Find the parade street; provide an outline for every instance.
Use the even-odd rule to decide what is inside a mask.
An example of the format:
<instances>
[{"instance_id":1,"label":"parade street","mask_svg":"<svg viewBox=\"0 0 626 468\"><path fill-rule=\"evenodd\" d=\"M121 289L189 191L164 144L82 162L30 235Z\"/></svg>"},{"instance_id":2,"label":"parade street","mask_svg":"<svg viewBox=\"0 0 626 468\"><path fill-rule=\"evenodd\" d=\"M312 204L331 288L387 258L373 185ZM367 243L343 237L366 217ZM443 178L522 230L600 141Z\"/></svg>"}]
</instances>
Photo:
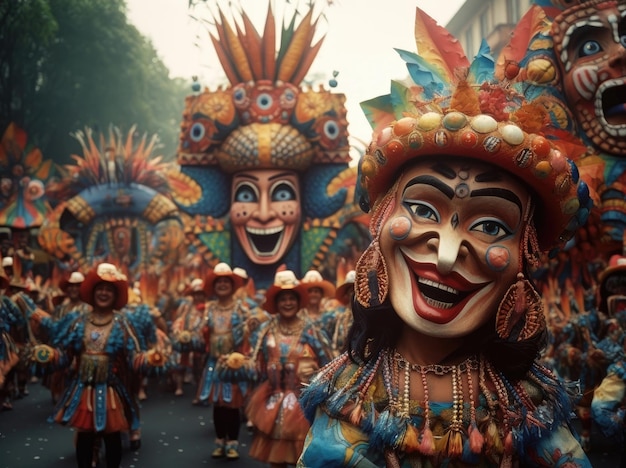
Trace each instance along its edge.
<instances>
[{"instance_id":1,"label":"parade street","mask_svg":"<svg viewBox=\"0 0 626 468\"><path fill-rule=\"evenodd\" d=\"M240 436L241 446L239 460L214 459L210 457L215 436L212 420L212 407L192 406L193 390L192 385L185 385L185 395L178 397L162 382L151 382L148 399L142 403L142 445L139 451L131 453L126 437L121 467L126 468L154 468L163 467L172 468L208 466L251 467L261 467L266 466L247 457L251 437L242 423ZM14 410L0 412L0 468L67 468L76 466L72 430L46 421L52 410L52 405L49 391L39 383L29 385L30 396L13 402ZM105 468L106 464L101 462L100 467Z\"/></svg>"},{"instance_id":2,"label":"parade street","mask_svg":"<svg viewBox=\"0 0 626 468\"><path fill-rule=\"evenodd\" d=\"M193 390L191 385L185 385L185 395L176 398L164 382L151 381L149 398L142 403L142 445L139 451L131 453L125 440L122 468L174 468L207 466L214 467L263 467L268 465L250 459L247 455L251 437L243 423L241 429L241 458L236 461L210 458L210 453L213 448L214 432L211 407L193 406L191 402ZM68 468L76 466L72 441L74 432L55 424L46 422L52 407L49 391L37 383L29 386L30 395L14 402L14 410L0 412L0 468ZM594 448L589 455L594 467L618 467L620 448L594 432Z\"/></svg>"}]
</instances>

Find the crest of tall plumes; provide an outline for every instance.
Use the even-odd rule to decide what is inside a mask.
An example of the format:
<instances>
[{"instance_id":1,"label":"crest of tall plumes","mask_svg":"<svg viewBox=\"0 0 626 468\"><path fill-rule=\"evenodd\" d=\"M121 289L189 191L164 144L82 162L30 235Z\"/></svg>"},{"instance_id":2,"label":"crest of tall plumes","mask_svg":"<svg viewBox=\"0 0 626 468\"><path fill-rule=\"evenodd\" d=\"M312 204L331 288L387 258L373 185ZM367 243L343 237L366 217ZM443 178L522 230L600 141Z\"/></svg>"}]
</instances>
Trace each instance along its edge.
<instances>
[{"instance_id":1,"label":"crest of tall plumes","mask_svg":"<svg viewBox=\"0 0 626 468\"><path fill-rule=\"evenodd\" d=\"M234 28L227 20L221 7L215 19L215 33L210 33L210 37L228 79L232 85L253 81L268 80L272 82L281 81L298 86L304 79L321 47L324 37L313 43L319 18L314 18L313 5L297 25L296 20L300 13L296 10L287 25L283 26L280 39L280 48L276 52L276 18L269 6L262 36L257 30L246 12L241 12L242 26L235 22Z\"/></svg>"},{"instance_id":2,"label":"crest of tall plumes","mask_svg":"<svg viewBox=\"0 0 626 468\"><path fill-rule=\"evenodd\" d=\"M177 158L181 166L204 165L219 165L222 170L228 173L251 169L266 169L278 167L303 172L313 164L345 163L350 161L345 101L345 95L326 90L321 86L314 90L303 82L325 38L317 38L321 15L314 12L315 3L311 1L303 15L296 7L292 16L287 13L288 17L281 28L277 27L274 13L269 6L261 35L245 11L237 12L238 20L231 24L220 7L212 17L214 23L209 34L230 85L212 91L195 83L194 94L187 97L181 125L180 142Z\"/></svg>"},{"instance_id":3,"label":"crest of tall plumes","mask_svg":"<svg viewBox=\"0 0 626 468\"><path fill-rule=\"evenodd\" d=\"M27 228L41 225L49 208L45 202L45 186L52 175L52 161L44 159L40 149L32 144L28 144L28 136L25 130L21 128L14 123L10 123L3 133L0 143L0 225L7 225L16 228Z\"/></svg>"},{"instance_id":4,"label":"crest of tall plumes","mask_svg":"<svg viewBox=\"0 0 626 468\"><path fill-rule=\"evenodd\" d=\"M83 152L82 156L74 155L70 156L76 163L59 167L60 179L49 186L47 190L48 197L59 201L68 199L85 189L95 185L110 184L118 184L129 185L133 183L149 187L161 193L167 193L168 182L164 175L169 166L167 162L162 162L162 157L153 155L158 143L158 138L155 134L150 138L145 134L138 139L135 125L130 129L125 138L119 128L111 126L107 134L101 133L95 136L92 129L86 127L84 131L78 131L74 135L81 145Z\"/></svg>"},{"instance_id":5,"label":"crest of tall plumes","mask_svg":"<svg viewBox=\"0 0 626 468\"><path fill-rule=\"evenodd\" d=\"M459 42L444 28L418 8L415 29L417 52L398 51L407 64L410 80L404 83L392 82L390 94L362 103L362 107L374 130L371 144L359 163L359 202L364 212L372 211L371 232L376 236L386 209L389 194L398 178L398 172L406 164L422 158L461 157L491 164L515 176L527 184L537 199L538 238L540 248L546 251L559 246L572 237L577 228L584 224L593 205L587 185L579 179L578 168L568 156L584 150L584 144L555 137L547 109L538 101L528 102L523 94L524 84L494 78L494 61L484 40L477 55L471 63L466 57Z\"/></svg>"}]
</instances>

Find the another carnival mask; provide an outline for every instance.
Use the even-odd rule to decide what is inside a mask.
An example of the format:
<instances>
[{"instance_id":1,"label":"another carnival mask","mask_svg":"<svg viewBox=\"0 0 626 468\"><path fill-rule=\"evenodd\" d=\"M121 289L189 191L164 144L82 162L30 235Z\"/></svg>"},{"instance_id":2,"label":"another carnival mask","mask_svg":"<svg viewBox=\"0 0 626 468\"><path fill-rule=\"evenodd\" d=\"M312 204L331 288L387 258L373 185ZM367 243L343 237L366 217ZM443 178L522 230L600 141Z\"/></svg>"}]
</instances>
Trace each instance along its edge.
<instances>
[{"instance_id":1,"label":"another carnival mask","mask_svg":"<svg viewBox=\"0 0 626 468\"><path fill-rule=\"evenodd\" d=\"M297 174L290 170L250 170L234 174L232 184L232 201L230 211L230 217L234 232L247 255L255 264L274 264L283 257L296 240L301 220L300 187Z\"/></svg>"},{"instance_id":2,"label":"another carnival mask","mask_svg":"<svg viewBox=\"0 0 626 468\"><path fill-rule=\"evenodd\" d=\"M563 87L569 104L583 133L589 138L594 146L607 153L626 157L626 5L618 5L614 2L606 2L600 10L597 4L569 8L563 14L555 19L553 26L555 48L563 73Z\"/></svg>"}]
</instances>

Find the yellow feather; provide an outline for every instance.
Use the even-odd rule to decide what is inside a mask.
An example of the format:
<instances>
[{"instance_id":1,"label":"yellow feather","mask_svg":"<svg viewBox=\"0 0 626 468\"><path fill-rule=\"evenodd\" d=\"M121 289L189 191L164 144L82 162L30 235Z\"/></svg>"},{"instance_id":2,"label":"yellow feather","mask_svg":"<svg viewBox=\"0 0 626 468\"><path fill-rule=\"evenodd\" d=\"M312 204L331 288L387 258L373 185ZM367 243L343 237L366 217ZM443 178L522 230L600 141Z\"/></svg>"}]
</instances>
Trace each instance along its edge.
<instances>
[{"instance_id":1,"label":"yellow feather","mask_svg":"<svg viewBox=\"0 0 626 468\"><path fill-rule=\"evenodd\" d=\"M242 44L240 39L225 18L221 10L220 11L220 17L233 62L234 67L241 77L243 81L253 81L254 79L246 53L245 49Z\"/></svg>"},{"instance_id":2,"label":"yellow feather","mask_svg":"<svg viewBox=\"0 0 626 468\"><path fill-rule=\"evenodd\" d=\"M311 8L300 24L294 32L289 45L284 55L278 68L278 79L283 81L290 82L294 74L297 69L305 49L310 46L311 30L316 27L311 22L313 12Z\"/></svg>"}]
</instances>

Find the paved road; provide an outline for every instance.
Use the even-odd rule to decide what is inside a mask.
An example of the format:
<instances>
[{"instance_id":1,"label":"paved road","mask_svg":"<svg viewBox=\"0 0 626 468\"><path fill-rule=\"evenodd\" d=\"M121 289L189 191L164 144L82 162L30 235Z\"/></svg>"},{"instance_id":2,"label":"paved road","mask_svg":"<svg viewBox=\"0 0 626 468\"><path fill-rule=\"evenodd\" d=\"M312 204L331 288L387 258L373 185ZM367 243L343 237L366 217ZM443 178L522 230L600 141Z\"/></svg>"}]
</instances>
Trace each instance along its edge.
<instances>
[{"instance_id":1,"label":"paved road","mask_svg":"<svg viewBox=\"0 0 626 468\"><path fill-rule=\"evenodd\" d=\"M149 399L142 404L143 433L141 449L137 452L131 452L126 441L122 464L123 468L192 468L203 466L232 468L237 467L253 468L266 466L247 457L247 451L252 438L242 425L241 435L241 458L237 461L215 460L210 457L214 436L211 408L191 406L192 386L185 386L185 396L176 397L168 390L163 382L152 381L149 390ZM30 395L14 403L14 410L0 413L0 468L72 468L76 467L72 440L73 434L70 429L45 422L52 408L49 391L38 384L33 384L29 386ZM619 467L619 447L597 435L594 439L594 450L589 454L594 467Z\"/></svg>"}]
</instances>

